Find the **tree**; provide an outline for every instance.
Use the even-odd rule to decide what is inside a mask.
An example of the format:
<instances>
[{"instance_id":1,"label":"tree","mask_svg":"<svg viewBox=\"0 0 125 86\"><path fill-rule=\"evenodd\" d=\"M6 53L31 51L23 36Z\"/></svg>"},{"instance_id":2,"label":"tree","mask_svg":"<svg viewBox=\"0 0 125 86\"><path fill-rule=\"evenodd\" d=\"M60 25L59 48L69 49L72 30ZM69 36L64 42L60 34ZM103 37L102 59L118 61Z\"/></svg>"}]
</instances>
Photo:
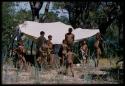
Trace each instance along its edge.
<instances>
[{"instance_id":1,"label":"tree","mask_svg":"<svg viewBox=\"0 0 125 86\"><path fill-rule=\"evenodd\" d=\"M15 20L16 18L18 23L21 22L23 23L25 21L31 21L32 19L31 11L27 11L22 9L20 11L15 14Z\"/></svg>"},{"instance_id":2,"label":"tree","mask_svg":"<svg viewBox=\"0 0 125 86\"><path fill-rule=\"evenodd\" d=\"M108 28L114 21L117 21L117 24L119 29L119 33L120 33L121 32L123 31L123 22L122 18L123 16L123 12L122 14L124 4L120 2L100 2L102 1L95 2L91 2L87 1L87 2L80 1L80 2L75 1L73 2L54 2L54 8L59 8L63 9L63 8L67 10L69 15L69 22L72 26L74 29L79 27L84 28L96 28L98 27L100 31L100 32L102 35L102 37L106 37L105 36L107 32L106 32ZM121 41L122 39L122 37L119 35L120 39Z\"/></svg>"},{"instance_id":3,"label":"tree","mask_svg":"<svg viewBox=\"0 0 125 86\"><path fill-rule=\"evenodd\" d=\"M13 9L14 3L10 2L3 2L2 5L2 47L6 46L9 47L9 44L11 39L11 35L13 32L15 24L14 23L14 19L13 21L14 17L14 14L13 16L14 10Z\"/></svg>"},{"instance_id":4,"label":"tree","mask_svg":"<svg viewBox=\"0 0 125 86\"><path fill-rule=\"evenodd\" d=\"M48 12L48 13L42 15L42 16L39 21L41 23L42 23L45 22L43 23L55 22L59 21L59 19L56 14L52 12Z\"/></svg>"},{"instance_id":5,"label":"tree","mask_svg":"<svg viewBox=\"0 0 125 86\"><path fill-rule=\"evenodd\" d=\"M112 2L107 3L109 2L84 2L80 1L82 2L67 2L65 3L65 7L68 11L69 15L69 19L70 23L73 27L74 28L81 27L81 25L85 25L90 26L87 28L91 28L91 26L92 22L96 22L99 28L102 35L105 35L106 34L106 30L108 27L109 26L110 26L113 21L118 19L119 18L121 14L119 14L119 11L122 11L122 9L118 9L119 5L121 7L120 3ZM97 18L98 19L95 19L96 17L96 15L99 16L101 16ZM100 11L100 9L102 13L99 13ZM93 15L93 16L91 15L92 13ZM95 20L96 20L97 21L93 21ZM97 14L98 13L98 15Z\"/></svg>"},{"instance_id":6,"label":"tree","mask_svg":"<svg viewBox=\"0 0 125 86\"><path fill-rule=\"evenodd\" d=\"M31 1L29 2L31 7L32 15L32 19L34 22L36 16L38 20L39 18L39 12L42 7L43 3L43 1L42 0L40 1Z\"/></svg>"},{"instance_id":7,"label":"tree","mask_svg":"<svg viewBox=\"0 0 125 86\"><path fill-rule=\"evenodd\" d=\"M3 2L2 5L2 50L5 46L6 47L8 52L9 52L10 48L12 48L15 36L16 28L18 25L18 24L22 23L26 20L31 20L31 11L21 10L17 12L16 13L14 6L15 8L16 3L14 2Z\"/></svg>"}]
</instances>

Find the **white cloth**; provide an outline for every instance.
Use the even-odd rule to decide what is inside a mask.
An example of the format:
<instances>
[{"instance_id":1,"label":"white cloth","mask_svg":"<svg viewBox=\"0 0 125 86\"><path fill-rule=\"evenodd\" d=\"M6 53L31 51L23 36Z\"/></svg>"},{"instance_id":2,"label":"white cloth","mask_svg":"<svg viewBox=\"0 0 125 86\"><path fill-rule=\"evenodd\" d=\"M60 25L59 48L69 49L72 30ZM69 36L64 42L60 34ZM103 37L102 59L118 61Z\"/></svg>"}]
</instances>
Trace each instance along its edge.
<instances>
[{"instance_id":1,"label":"white cloth","mask_svg":"<svg viewBox=\"0 0 125 86\"><path fill-rule=\"evenodd\" d=\"M86 57L85 52L81 49L82 56L83 60L87 58Z\"/></svg>"},{"instance_id":2,"label":"white cloth","mask_svg":"<svg viewBox=\"0 0 125 86\"><path fill-rule=\"evenodd\" d=\"M72 27L71 25L67 25L61 22L45 23L41 23L30 21L25 21L24 23L19 25L20 31L26 35L29 36L35 40L36 39L40 36L40 32L43 31L45 32L45 37L48 38L48 35L52 35L53 38L52 41L53 44L62 44L62 40L65 39L65 35L68 31L69 28L73 28ZM75 36L75 42L79 41L85 38L91 37L92 36L99 32L99 29L84 29L78 28L74 30L73 29L73 33Z\"/></svg>"}]
</instances>

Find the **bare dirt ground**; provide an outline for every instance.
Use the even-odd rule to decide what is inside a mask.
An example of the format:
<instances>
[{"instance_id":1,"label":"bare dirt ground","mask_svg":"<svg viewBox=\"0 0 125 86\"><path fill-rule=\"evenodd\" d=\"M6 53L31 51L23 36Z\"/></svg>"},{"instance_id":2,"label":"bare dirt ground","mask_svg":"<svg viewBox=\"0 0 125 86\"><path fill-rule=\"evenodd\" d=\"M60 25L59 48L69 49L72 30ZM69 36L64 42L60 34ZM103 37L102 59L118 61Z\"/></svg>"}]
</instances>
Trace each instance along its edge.
<instances>
[{"instance_id":1,"label":"bare dirt ground","mask_svg":"<svg viewBox=\"0 0 125 86\"><path fill-rule=\"evenodd\" d=\"M3 64L2 77L2 83L5 84L115 84L119 83L119 81L114 79L110 76L110 73L105 71L101 71L101 69L104 69L111 68L111 65L107 59L101 59L100 62L99 67L97 68L94 67L93 62L91 59L90 61L87 65L81 66L83 65L77 66L79 65L74 65L74 72L75 76L73 77L72 77L70 72L67 76L58 72L62 71L63 72L65 68L66 67L63 67L59 69L54 68L50 68L46 70L45 69L41 69L41 71L38 70L34 67L33 66L28 68L28 71L21 71L17 70L18 69L13 67L13 66L7 64Z\"/></svg>"}]
</instances>

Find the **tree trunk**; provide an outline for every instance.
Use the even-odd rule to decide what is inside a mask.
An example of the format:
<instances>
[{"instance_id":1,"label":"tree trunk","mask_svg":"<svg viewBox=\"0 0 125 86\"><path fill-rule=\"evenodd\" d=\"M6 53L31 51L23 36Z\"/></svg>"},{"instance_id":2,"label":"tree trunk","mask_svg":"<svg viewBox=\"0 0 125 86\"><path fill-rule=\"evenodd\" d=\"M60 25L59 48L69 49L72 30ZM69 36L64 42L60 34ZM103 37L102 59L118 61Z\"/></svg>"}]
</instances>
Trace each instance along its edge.
<instances>
[{"instance_id":1,"label":"tree trunk","mask_svg":"<svg viewBox=\"0 0 125 86\"><path fill-rule=\"evenodd\" d=\"M31 49L31 56L32 54L33 46L33 42L32 40Z\"/></svg>"},{"instance_id":2,"label":"tree trunk","mask_svg":"<svg viewBox=\"0 0 125 86\"><path fill-rule=\"evenodd\" d=\"M35 19L36 16L38 20L39 18L39 12L42 7L43 3L43 1L31 1L30 4L31 9L32 13L32 21L36 20Z\"/></svg>"}]
</instances>

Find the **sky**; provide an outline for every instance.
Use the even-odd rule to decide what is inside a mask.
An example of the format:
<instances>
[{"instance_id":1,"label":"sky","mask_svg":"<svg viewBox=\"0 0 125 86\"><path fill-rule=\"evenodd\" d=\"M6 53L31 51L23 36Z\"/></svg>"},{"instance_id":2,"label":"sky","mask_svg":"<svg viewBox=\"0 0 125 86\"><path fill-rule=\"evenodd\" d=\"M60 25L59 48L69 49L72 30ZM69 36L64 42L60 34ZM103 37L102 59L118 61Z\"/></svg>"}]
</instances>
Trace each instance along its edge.
<instances>
[{"instance_id":1,"label":"sky","mask_svg":"<svg viewBox=\"0 0 125 86\"><path fill-rule=\"evenodd\" d=\"M53 6L53 3L51 1L49 8L49 10L53 11L55 14L57 10L59 13L58 12L58 17L64 16L68 18L69 18L68 14L69 13L65 10L63 8L63 13L61 9L58 9L54 11L55 10L51 10ZM29 2L18 2L19 6L14 7L16 8L16 11L19 11L20 9L31 10ZM40 14L44 14L46 4L48 3L46 2L44 2L42 7L40 11ZM65 11L65 14L64 12Z\"/></svg>"}]
</instances>

